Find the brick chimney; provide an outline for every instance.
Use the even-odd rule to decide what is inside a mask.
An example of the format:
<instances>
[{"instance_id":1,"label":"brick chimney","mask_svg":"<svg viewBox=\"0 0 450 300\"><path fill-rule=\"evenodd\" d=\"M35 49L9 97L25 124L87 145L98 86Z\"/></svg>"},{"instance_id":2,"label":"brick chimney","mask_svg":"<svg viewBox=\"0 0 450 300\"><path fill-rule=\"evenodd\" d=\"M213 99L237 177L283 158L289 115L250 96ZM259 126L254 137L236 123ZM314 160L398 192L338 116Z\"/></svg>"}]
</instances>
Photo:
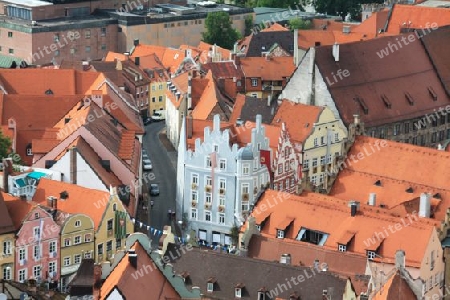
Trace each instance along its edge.
<instances>
[{"instance_id":1,"label":"brick chimney","mask_svg":"<svg viewBox=\"0 0 450 300\"><path fill-rule=\"evenodd\" d=\"M102 268L100 264L94 264L93 277L93 299L96 300L100 300L101 295L100 294L101 284L102 286L101 278L102 272Z\"/></svg>"}]
</instances>

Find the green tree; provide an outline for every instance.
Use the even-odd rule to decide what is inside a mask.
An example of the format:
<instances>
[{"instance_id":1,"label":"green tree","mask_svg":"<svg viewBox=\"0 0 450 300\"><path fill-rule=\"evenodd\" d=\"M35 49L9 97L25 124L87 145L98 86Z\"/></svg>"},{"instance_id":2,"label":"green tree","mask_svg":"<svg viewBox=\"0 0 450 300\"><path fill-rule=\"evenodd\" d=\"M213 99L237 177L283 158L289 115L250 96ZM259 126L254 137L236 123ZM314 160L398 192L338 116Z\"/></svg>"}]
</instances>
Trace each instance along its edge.
<instances>
[{"instance_id":1,"label":"green tree","mask_svg":"<svg viewBox=\"0 0 450 300\"><path fill-rule=\"evenodd\" d=\"M7 158L10 153L11 153L11 147L12 143L10 139L11 138L5 137L2 131L0 131L0 159Z\"/></svg>"},{"instance_id":2,"label":"green tree","mask_svg":"<svg viewBox=\"0 0 450 300\"><path fill-rule=\"evenodd\" d=\"M245 30L244 35L247 36L251 34L253 27L253 17L252 15L248 15L246 16L245 17Z\"/></svg>"},{"instance_id":3,"label":"green tree","mask_svg":"<svg viewBox=\"0 0 450 300\"><path fill-rule=\"evenodd\" d=\"M223 11L214 12L208 13L205 23L206 30L203 34L203 41L209 44L215 44L221 47L228 49L232 49L236 41L241 38L241 34L237 30L232 27L232 22L228 13Z\"/></svg>"},{"instance_id":4,"label":"green tree","mask_svg":"<svg viewBox=\"0 0 450 300\"><path fill-rule=\"evenodd\" d=\"M315 0L314 3L315 10L319 13L324 13L330 15L336 15L345 18L349 12L352 19L360 19L361 11L361 4L374 3L383 3L383 0Z\"/></svg>"},{"instance_id":5,"label":"green tree","mask_svg":"<svg viewBox=\"0 0 450 300\"><path fill-rule=\"evenodd\" d=\"M230 230L230 237L231 239L233 244L237 246L239 239L239 235L240 229L235 223L232 228Z\"/></svg>"},{"instance_id":6,"label":"green tree","mask_svg":"<svg viewBox=\"0 0 450 300\"><path fill-rule=\"evenodd\" d=\"M293 9L298 9L295 7L299 7L300 10L304 11L298 0L257 0L257 2L256 6L259 7L263 7L282 8L286 8L290 7Z\"/></svg>"},{"instance_id":7,"label":"green tree","mask_svg":"<svg viewBox=\"0 0 450 300\"><path fill-rule=\"evenodd\" d=\"M300 18L295 18L288 21L289 27L291 30L298 29L304 30L305 29L310 29L312 26L312 24L310 20L304 20Z\"/></svg>"}]
</instances>

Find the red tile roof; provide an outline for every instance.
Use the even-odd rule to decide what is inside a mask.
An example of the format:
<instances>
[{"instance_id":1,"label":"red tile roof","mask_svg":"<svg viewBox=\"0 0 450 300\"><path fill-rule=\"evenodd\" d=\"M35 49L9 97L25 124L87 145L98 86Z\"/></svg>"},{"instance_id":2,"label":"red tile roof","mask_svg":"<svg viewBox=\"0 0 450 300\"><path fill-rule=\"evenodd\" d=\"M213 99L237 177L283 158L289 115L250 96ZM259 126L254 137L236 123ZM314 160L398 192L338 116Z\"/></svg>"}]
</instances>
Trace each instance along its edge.
<instances>
[{"instance_id":1,"label":"red tile roof","mask_svg":"<svg viewBox=\"0 0 450 300\"><path fill-rule=\"evenodd\" d=\"M277 23L275 23L269 27L263 29L261 32L266 32L277 31L275 32L282 31L289 31L290 29L281 25Z\"/></svg>"},{"instance_id":2,"label":"red tile roof","mask_svg":"<svg viewBox=\"0 0 450 300\"><path fill-rule=\"evenodd\" d=\"M31 210L35 207L36 203L29 201L22 200L7 193L1 192L3 197L11 219L13 223L16 230L19 230L21 226L24 219Z\"/></svg>"},{"instance_id":3,"label":"red tile roof","mask_svg":"<svg viewBox=\"0 0 450 300\"><path fill-rule=\"evenodd\" d=\"M424 28L432 28L433 26L437 26L441 27L446 25L450 25L450 8L417 6L409 5L395 4L392 10L386 32L390 33L399 34L403 28L413 28L417 29Z\"/></svg>"},{"instance_id":4,"label":"red tile roof","mask_svg":"<svg viewBox=\"0 0 450 300\"><path fill-rule=\"evenodd\" d=\"M407 266L419 267L422 261L432 235L435 229L441 223L425 219L402 219L409 224L402 227L401 234L383 234L383 240L378 233L382 233L388 227L401 222L401 218L396 218L382 212L375 208L361 203L360 210L353 218L350 214L350 209L347 202L333 197L312 193L305 193L300 196L274 191L268 189L260 199L252 212L253 216L270 213L270 217L261 229L261 235L268 237L276 238L278 226L288 218L293 220L292 224L285 232L285 239L294 241L302 228L313 230L328 234L323 246L324 249L330 249L338 252L338 242L347 231L356 231L353 240L349 245L346 253L366 256L366 252L382 241L383 246L379 250L379 255L384 257L386 262L394 263L395 259L395 254L398 249L403 249L407 253L406 262ZM421 242L410 243L412 238Z\"/></svg>"},{"instance_id":5,"label":"red tile roof","mask_svg":"<svg viewBox=\"0 0 450 300\"><path fill-rule=\"evenodd\" d=\"M263 80L267 80L280 81L284 78L292 76L292 75L295 70L295 65L293 61L292 57L274 57L267 59L264 57L242 57L241 60L241 65L243 72L247 78L254 77L260 78Z\"/></svg>"},{"instance_id":6,"label":"red tile roof","mask_svg":"<svg viewBox=\"0 0 450 300\"><path fill-rule=\"evenodd\" d=\"M170 299L182 299L164 275L158 268L153 260L138 241L132 247L137 255L137 268L133 267L129 261L129 252L124 256L106 279L101 288L100 295L100 299L106 299L115 288L119 290L121 295L126 299L141 299L145 294L145 299L151 300ZM141 273L144 275L139 275Z\"/></svg>"},{"instance_id":7,"label":"red tile roof","mask_svg":"<svg viewBox=\"0 0 450 300\"><path fill-rule=\"evenodd\" d=\"M303 143L306 139L313 131L313 124L317 122L324 108L319 106L314 106L294 103L284 98L276 113L274 119L273 117L272 125L281 127L282 123L285 123L288 130L289 130L292 141Z\"/></svg>"},{"instance_id":8,"label":"red tile roof","mask_svg":"<svg viewBox=\"0 0 450 300\"><path fill-rule=\"evenodd\" d=\"M121 134L121 136L118 154L121 159L126 160L131 160L134 152L134 148L135 132L133 131L123 130Z\"/></svg>"},{"instance_id":9,"label":"red tile roof","mask_svg":"<svg viewBox=\"0 0 450 300\"><path fill-rule=\"evenodd\" d=\"M86 188L78 185L41 178L38 183L36 191L32 199L34 202L47 207L47 198L51 196L55 197L59 199L57 205L58 210L72 214L79 213L87 215L93 220L96 231L103 217L103 216L107 203L109 202L110 196L109 192ZM64 191L68 192L69 197L65 200L59 200L60 193Z\"/></svg>"}]
</instances>

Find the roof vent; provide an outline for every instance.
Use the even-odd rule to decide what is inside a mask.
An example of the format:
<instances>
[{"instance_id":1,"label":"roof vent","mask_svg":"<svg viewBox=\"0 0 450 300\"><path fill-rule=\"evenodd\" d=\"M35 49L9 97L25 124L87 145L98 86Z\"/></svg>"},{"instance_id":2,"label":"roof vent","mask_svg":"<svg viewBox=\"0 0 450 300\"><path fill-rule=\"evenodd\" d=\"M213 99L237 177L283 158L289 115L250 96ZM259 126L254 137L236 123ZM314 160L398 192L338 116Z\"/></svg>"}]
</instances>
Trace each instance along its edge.
<instances>
[{"instance_id":1,"label":"roof vent","mask_svg":"<svg viewBox=\"0 0 450 300\"><path fill-rule=\"evenodd\" d=\"M385 94L383 94L382 93L381 98L383 101L385 105L388 109L391 109L391 103Z\"/></svg>"},{"instance_id":2,"label":"roof vent","mask_svg":"<svg viewBox=\"0 0 450 300\"><path fill-rule=\"evenodd\" d=\"M434 90L430 85L428 88L428 91L433 100L433 101L437 101L437 95Z\"/></svg>"},{"instance_id":3,"label":"roof vent","mask_svg":"<svg viewBox=\"0 0 450 300\"><path fill-rule=\"evenodd\" d=\"M68 198L69 197L69 193L66 191L64 191L60 193L60 199L63 199L64 200Z\"/></svg>"},{"instance_id":4,"label":"roof vent","mask_svg":"<svg viewBox=\"0 0 450 300\"><path fill-rule=\"evenodd\" d=\"M344 25L343 28L343 33L345 34L349 34L351 31L351 27L347 25Z\"/></svg>"},{"instance_id":5,"label":"roof vent","mask_svg":"<svg viewBox=\"0 0 450 300\"><path fill-rule=\"evenodd\" d=\"M50 89L49 89L45 91L45 94L48 95L53 95L54 94L52 90Z\"/></svg>"},{"instance_id":6,"label":"roof vent","mask_svg":"<svg viewBox=\"0 0 450 300\"><path fill-rule=\"evenodd\" d=\"M64 119L64 124L68 124L66 123L70 122L71 118L69 117Z\"/></svg>"},{"instance_id":7,"label":"roof vent","mask_svg":"<svg viewBox=\"0 0 450 300\"><path fill-rule=\"evenodd\" d=\"M280 258L280 262L281 264L285 264L290 265L291 263L291 255L289 254L282 254Z\"/></svg>"},{"instance_id":8,"label":"roof vent","mask_svg":"<svg viewBox=\"0 0 450 300\"><path fill-rule=\"evenodd\" d=\"M368 107L363 99L358 96L357 96L353 99L357 102L358 102L364 113L366 116L368 113L368 109L369 111Z\"/></svg>"},{"instance_id":9,"label":"roof vent","mask_svg":"<svg viewBox=\"0 0 450 300\"><path fill-rule=\"evenodd\" d=\"M415 105L414 104L414 100L409 92L405 92L405 97L410 105L411 106Z\"/></svg>"},{"instance_id":10,"label":"roof vent","mask_svg":"<svg viewBox=\"0 0 450 300\"><path fill-rule=\"evenodd\" d=\"M433 195L433 198L437 199L441 199L441 194L439 193L437 193Z\"/></svg>"},{"instance_id":11,"label":"roof vent","mask_svg":"<svg viewBox=\"0 0 450 300\"><path fill-rule=\"evenodd\" d=\"M375 183L376 186L382 186L381 183L380 179L379 181L378 179Z\"/></svg>"},{"instance_id":12,"label":"roof vent","mask_svg":"<svg viewBox=\"0 0 450 300\"><path fill-rule=\"evenodd\" d=\"M410 187L405 191L408 193L413 193L413 191L414 191L412 187Z\"/></svg>"}]
</instances>

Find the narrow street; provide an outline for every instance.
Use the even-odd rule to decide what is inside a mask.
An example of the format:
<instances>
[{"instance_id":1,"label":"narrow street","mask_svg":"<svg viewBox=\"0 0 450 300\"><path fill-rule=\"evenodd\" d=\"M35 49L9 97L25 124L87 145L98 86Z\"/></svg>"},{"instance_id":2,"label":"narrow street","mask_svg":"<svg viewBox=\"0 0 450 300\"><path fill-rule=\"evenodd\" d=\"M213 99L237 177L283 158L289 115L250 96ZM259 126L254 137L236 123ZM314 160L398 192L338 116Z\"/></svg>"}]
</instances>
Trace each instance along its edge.
<instances>
[{"instance_id":1,"label":"narrow street","mask_svg":"<svg viewBox=\"0 0 450 300\"><path fill-rule=\"evenodd\" d=\"M146 126L146 134L143 139L143 147L147 152L151 161L153 166L152 175L145 177L151 179L143 182L147 187L153 183L158 183L161 195L150 197L154 202L153 209L150 209L150 204L148 210L150 222L148 225L161 231L165 225L171 225L167 213L169 209L175 210L176 186L176 152L174 148L167 139L165 135L165 121L152 123ZM154 239L152 245L157 247L158 241ZM152 239L155 237L152 232L150 236Z\"/></svg>"}]
</instances>

